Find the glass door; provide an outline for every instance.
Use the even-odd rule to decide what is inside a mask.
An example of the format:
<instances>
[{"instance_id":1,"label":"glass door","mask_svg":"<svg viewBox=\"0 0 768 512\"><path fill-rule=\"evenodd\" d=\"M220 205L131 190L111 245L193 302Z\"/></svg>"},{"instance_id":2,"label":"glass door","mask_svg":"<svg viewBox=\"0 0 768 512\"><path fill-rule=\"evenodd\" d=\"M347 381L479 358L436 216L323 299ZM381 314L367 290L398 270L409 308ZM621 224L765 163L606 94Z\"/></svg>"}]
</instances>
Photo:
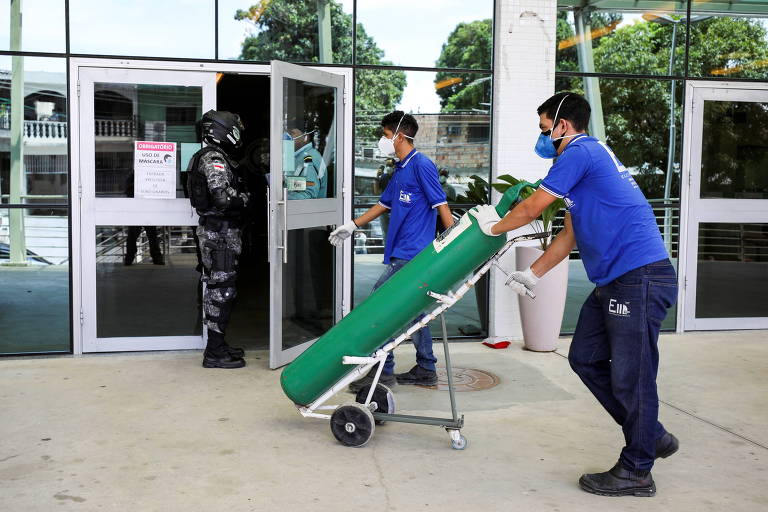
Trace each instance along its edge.
<instances>
[{"instance_id":1,"label":"glass door","mask_svg":"<svg viewBox=\"0 0 768 512\"><path fill-rule=\"evenodd\" d=\"M272 61L271 82L271 124L269 213L270 279L270 368L276 368L290 362L341 318L342 274L342 248L335 249L328 241L328 235L334 226L342 223L343 207L342 184L345 153L343 132L344 109L344 76L276 61Z\"/></svg>"},{"instance_id":2,"label":"glass door","mask_svg":"<svg viewBox=\"0 0 768 512\"><path fill-rule=\"evenodd\" d=\"M200 72L80 67L78 72L80 129L79 140L81 227L80 245L82 310L80 318L84 352L187 349L203 347L199 298L199 276L194 229L198 221L186 194L186 167L190 157L198 148L195 124L204 111L215 108L216 73Z\"/></svg>"},{"instance_id":3,"label":"glass door","mask_svg":"<svg viewBox=\"0 0 768 512\"><path fill-rule=\"evenodd\" d=\"M689 109L685 145L688 173L687 190L681 197L688 197L684 286L684 326L685 330L732 329L768 329L768 90L744 84L694 84L688 86Z\"/></svg>"}]
</instances>

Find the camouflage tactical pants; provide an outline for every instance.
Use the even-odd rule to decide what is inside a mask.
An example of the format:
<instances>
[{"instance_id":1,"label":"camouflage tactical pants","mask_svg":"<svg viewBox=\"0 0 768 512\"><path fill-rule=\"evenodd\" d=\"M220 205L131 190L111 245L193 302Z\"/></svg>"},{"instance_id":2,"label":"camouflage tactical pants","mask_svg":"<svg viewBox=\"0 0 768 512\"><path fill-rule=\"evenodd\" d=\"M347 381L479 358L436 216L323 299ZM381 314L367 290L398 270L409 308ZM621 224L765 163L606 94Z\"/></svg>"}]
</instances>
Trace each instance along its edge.
<instances>
[{"instance_id":1,"label":"camouflage tactical pants","mask_svg":"<svg viewBox=\"0 0 768 512\"><path fill-rule=\"evenodd\" d=\"M222 341L229 321L236 293L236 284L238 257L241 253L242 248L240 228L233 227L226 221L215 219L204 221L203 225L197 227L198 242L204 269L202 280L207 284L203 296L203 305L205 316L204 322L208 329L209 335L209 350L214 339Z\"/></svg>"}]
</instances>

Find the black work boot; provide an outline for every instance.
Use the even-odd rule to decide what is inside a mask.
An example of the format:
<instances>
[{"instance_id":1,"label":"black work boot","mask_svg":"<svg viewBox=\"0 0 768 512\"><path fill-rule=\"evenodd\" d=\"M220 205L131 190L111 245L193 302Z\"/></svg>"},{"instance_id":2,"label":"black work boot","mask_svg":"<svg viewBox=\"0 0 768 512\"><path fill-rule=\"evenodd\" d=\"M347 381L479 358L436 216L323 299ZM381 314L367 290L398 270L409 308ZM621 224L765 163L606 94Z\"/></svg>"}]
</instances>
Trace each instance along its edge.
<instances>
[{"instance_id":1,"label":"black work boot","mask_svg":"<svg viewBox=\"0 0 768 512\"><path fill-rule=\"evenodd\" d=\"M436 371L428 370L416 365L407 372L395 375L398 384L409 385L414 385L429 386L436 385L438 380Z\"/></svg>"},{"instance_id":2,"label":"black work boot","mask_svg":"<svg viewBox=\"0 0 768 512\"><path fill-rule=\"evenodd\" d=\"M230 355L235 358L243 358L245 354L245 352L243 348L237 347L233 347L225 343L224 346L224 350Z\"/></svg>"},{"instance_id":3,"label":"black work boot","mask_svg":"<svg viewBox=\"0 0 768 512\"><path fill-rule=\"evenodd\" d=\"M202 365L205 368L218 368L231 369L244 367L246 363L242 357L236 357L227 351L219 352L214 352L209 350L205 350Z\"/></svg>"},{"instance_id":4,"label":"black work boot","mask_svg":"<svg viewBox=\"0 0 768 512\"><path fill-rule=\"evenodd\" d=\"M352 393L356 393L361 389L372 385L378 366L376 365L363 377L351 383L348 387L348 391ZM396 384L396 380L394 374L386 374L382 372L378 382L390 388Z\"/></svg>"},{"instance_id":5,"label":"black work boot","mask_svg":"<svg viewBox=\"0 0 768 512\"><path fill-rule=\"evenodd\" d=\"M653 497L657 491L650 471L631 471L624 468L619 461L615 466L606 472L593 474L583 474L579 480L579 485L582 490L594 494L606 496L626 496Z\"/></svg>"},{"instance_id":6,"label":"black work boot","mask_svg":"<svg viewBox=\"0 0 768 512\"><path fill-rule=\"evenodd\" d=\"M666 458L677 452L679 448L679 441L673 434L666 432L663 436L656 441L655 448L655 458Z\"/></svg>"}]
</instances>

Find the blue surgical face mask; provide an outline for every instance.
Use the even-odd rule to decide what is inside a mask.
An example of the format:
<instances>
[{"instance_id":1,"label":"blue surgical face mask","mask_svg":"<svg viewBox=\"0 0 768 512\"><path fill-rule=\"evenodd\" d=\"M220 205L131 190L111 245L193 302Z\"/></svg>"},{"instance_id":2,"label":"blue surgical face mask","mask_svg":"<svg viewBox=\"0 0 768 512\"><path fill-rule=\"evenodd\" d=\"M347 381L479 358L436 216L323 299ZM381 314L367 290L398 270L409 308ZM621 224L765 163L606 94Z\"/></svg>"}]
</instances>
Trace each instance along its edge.
<instances>
[{"instance_id":1,"label":"blue surgical face mask","mask_svg":"<svg viewBox=\"0 0 768 512\"><path fill-rule=\"evenodd\" d=\"M558 154L557 151L562 139L574 137L579 134L561 136L555 139L552 138L552 131L557 125L559 111L564 101L569 95L565 95L562 99L557 108L553 122L552 129L541 133L538 138L534 149L535 153L542 158L547 159L557 158ZM554 144L557 140L558 144Z\"/></svg>"}]
</instances>

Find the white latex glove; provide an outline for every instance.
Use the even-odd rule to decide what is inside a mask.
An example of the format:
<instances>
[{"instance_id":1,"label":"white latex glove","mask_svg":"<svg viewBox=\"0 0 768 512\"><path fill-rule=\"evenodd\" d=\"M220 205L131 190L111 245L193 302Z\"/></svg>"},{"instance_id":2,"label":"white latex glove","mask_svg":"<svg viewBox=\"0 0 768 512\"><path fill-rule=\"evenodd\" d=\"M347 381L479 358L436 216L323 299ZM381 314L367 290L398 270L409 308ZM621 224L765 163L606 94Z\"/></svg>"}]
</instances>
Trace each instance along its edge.
<instances>
[{"instance_id":1,"label":"white latex glove","mask_svg":"<svg viewBox=\"0 0 768 512\"><path fill-rule=\"evenodd\" d=\"M535 295L532 290L538 282L539 278L536 278L530 267L524 271L516 271L511 273L505 283L508 286L519 295L527 295L530 297L535 299Z\"/></svg>"},{"instance_id":2,"label":"white latex glove","mask_svg":"<svg viewBox=\"0 0 768 512\"><path fill-rule=\"evenodd\" d=\"M492 227L501 220L494 207L490 205L480 205L471 209L469 213L476 218L483 233L489 236L498 236L502 233L495 234L490 231Z\"/></svg>"},{"instance_id":3,"label":"white latex glove","mask_svg":"<svg viewBox=\"0 0 768 512\"><path fill-rule=\"evenodd\" d=\"M341 246L346 239L349 238L358 227L352 220L334 229L329 236L329 242L336 247Z\"/></svg>"}]
</instances>

